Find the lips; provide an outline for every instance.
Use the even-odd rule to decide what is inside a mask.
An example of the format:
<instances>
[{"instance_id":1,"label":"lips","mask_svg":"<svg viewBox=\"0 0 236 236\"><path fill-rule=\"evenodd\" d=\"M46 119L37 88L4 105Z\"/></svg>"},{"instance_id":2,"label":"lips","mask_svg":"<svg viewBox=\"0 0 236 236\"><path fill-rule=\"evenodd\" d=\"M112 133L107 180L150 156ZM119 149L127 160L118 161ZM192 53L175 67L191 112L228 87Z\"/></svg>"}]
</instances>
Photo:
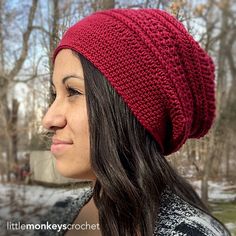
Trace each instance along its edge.
<instances>
[{"instance_id":1,"label":"lips","mask_svg":"<svg viewBox=\"0 0 236 236\"><path fill-rule=\"evenodd\" d=\"M65 140L59 139L53 137L52 139L51 152L55 155L59 155L66 151L66 149L70 148L73 144L73 142L69 140Z\"/></svg>"}]
</instances>

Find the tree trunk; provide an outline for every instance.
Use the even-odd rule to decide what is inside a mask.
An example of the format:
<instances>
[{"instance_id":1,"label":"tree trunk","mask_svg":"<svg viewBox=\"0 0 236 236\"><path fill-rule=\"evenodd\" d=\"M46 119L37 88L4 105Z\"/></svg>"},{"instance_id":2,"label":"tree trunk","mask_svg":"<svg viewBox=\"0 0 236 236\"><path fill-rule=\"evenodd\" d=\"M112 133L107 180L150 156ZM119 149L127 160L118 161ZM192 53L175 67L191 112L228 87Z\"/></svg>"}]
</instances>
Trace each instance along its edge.
<instances>
[{"instance_id":1,"label":"tree trunk","mask_svg":"<svg viewBox=\"0 0 236 236\"><path fill-rule=\"evenodd\" d=\"M226 75L226 62L225 64L226 58L226 49L228 45L227 44L227 38L228 34L226 33L229 31L228 14L227 16L228 10L229 9L223 9L222 11L221 18L222 20L221 25L221 29L219 45L218 60L217 64L218 68L217 81L217 96L219 115L220 116L224 108L226 96L226 82L227 84ZM228 7L229 4L225 5ZM228 2L228 0L225 1Z\"/></svg>"},{"instance_id":2,"label":"tree trunk","mask_svg":"<svg viewBox=\"0 0 236 236\"><path fill-rule=\"evenodd\" d=\"M212 132L207 135L209 135L207 144L204 149L205 149L204 154L205 157L203 170L202 174L201 191L201 196L202 200L206 205L208 202L208 182L211 172L213 162L216 156L215 147L215 130L213 126Z\"/></svg>"},{"instance_id":3,"label":"tree trunk","mask_svg":"<svg viewBox=\"0 0 236 236\"><path fill-rule=\"evenodd\" d=\"M115 6L115 0L102 0L102 4L101 8L102 10L109 9L113 9Z\"/></svg>"},{"instance_id":4,"label":"tree trunk","mask_svg":"<svg viewBox=\"0 0 236 236\"><path fill-rule=\"evenodd\" d=\"M32 4L29 11L27 25L26 30L22 34L22 39L23 37L22 43L21 50L16 60L11 62L9 68L12 64L14 66L9 70L4 70L4 64L6 61L4 57L4 50L5 50L3 42L4 38L3 33L3 29L0 29L1 33L0 34L0 51L1 55L0 57L1 61L1 65L0 76L0 83L1 87L0 94L0 110L1 116L3 123L3 130L4 128L3 135L6 143L7 163L7 177L9 182L11 169L17 159L16 157L17 153L17 115L19 104L17 100L13 100L12 109L10 109L7 98L9 89L9 86L14 80L22 68L23 64L25 61L28 54L29 48L29 41L33 28L33 23L35 16L38 0L32 0ZM2 1L0 0L0 13L2 17L1 11L4 12ZM2 28L4 24L0 21L0 25Z\"/></svg>"},{"instance_id":5,"label":"tree trunk","mask_svg":"<svg viewBox=\"0 0 236 236\"><path fill-rule=\"evenodd\" d=\"M3 31L3 0L0 0L0 74L2 74L5 68L4 63L5 65L4 52L4 46Z\"/></svg>"},{"instance_id":6,"label":"tree trunk","mask_svg":"<svg viewBox=\"0 0 236 236\"><path fill-rule=\"evenodd\" d=\"M13 159L16 164L18 163L17 155L18 149L17 142L18 144L17 138L18 140L18 131L17 127L18 115L19 102L15 99L13 99L12 102L11 123L11 133L12 151L12 155Z\"/></svg>"},{"instance_id":7,"label":"tree trunk","mask_svg":"<svg viewBox=\"0 0 236 236\"><path fill-rule=\"evenodd\" d=\"M201 196L202 200L206 205L208 202L208 181L210 176L212 163L214 159L214 155L209 156L211 157L207 157L206 162L205 160L204 166L202 178L201 187Z\"/></svg>"},{"instance_id":8,"label":"tree trunk","mask_svg":"<svg viewBox=\"0 0 236 236\"><path fill-rule=\"evenodd\" d=\"M52 55L56 47L57 47L58 41L59 19L60 16L59 11L59 1L55 0L53 0L52 3L53 15L52 30L50 36L50 47L49 64L50 76L52 79L53 69L53 64L51 58Z\"/></svg>"}]
</instances>

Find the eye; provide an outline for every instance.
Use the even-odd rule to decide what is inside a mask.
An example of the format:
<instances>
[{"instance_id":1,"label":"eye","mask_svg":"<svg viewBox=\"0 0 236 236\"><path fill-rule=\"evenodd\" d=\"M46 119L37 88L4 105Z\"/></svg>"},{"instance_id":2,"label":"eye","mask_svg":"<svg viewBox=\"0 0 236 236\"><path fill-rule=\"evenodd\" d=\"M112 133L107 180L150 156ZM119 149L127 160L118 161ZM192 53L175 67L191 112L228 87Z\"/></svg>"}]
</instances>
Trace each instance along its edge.
<instances>
[{"instance_id":1,"label":"eye","mask_svg":"<svg viewBox=\"0 0 236 236\"><path fill-rule=\"evenodd\" d=\"M82 95L82 93L75 89L71 87L67 86L66 85L67 94L68 92L68 97L80 95Z\"/></svg>"}]
</instances>

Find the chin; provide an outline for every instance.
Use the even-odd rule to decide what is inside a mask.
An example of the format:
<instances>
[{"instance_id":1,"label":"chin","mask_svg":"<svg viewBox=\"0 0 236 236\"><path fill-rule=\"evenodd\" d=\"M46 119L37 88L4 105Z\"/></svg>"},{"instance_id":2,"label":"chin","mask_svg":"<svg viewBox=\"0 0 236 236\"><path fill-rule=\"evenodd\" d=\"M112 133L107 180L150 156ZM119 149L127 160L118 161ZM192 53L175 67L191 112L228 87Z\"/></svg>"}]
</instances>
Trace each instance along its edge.
<instances>
[{"instance_id":1,"label":"chin","mask_svg":"<svg viewBox=\"0 0 236 236\"><path fill-rule=\"evenodd\" d=\"M79 169L74 170L75 167L70 168L65 166L66 165L61 166L58 162L56 165L57 170L63 177L75 179L84 180L95 180L96 178L92 170L88 169L89 170L77 170Z\"/></svg>"}]
</instances>

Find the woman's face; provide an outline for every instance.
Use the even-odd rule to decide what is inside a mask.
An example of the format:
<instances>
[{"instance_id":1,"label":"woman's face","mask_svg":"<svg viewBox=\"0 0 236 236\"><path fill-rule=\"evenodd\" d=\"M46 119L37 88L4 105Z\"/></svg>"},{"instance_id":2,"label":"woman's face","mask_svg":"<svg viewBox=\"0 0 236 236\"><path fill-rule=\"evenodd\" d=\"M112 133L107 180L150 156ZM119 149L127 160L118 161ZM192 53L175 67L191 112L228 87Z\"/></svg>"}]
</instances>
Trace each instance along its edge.
<instances>
[{"instance_id":1,"label":"woman's face","mask_svg":"<svg viewBox=\"0 0 236 236\"><path fill-rule=\"evenodd\" d=\"M90 158L89 131L88 124L88 118L86 104L85 90L83 72L82 66L79 59L73 55L71 50L67 49L62 49L57 55L55 61L52 82L53 93L55 94L55 99L45 115L43 119L43 125L46 129L54 131L52 139L51 151L56 159L56 166L59 172L65 177L85 179L96 179L91 169Z\"/></svg>"}]
</instances>

